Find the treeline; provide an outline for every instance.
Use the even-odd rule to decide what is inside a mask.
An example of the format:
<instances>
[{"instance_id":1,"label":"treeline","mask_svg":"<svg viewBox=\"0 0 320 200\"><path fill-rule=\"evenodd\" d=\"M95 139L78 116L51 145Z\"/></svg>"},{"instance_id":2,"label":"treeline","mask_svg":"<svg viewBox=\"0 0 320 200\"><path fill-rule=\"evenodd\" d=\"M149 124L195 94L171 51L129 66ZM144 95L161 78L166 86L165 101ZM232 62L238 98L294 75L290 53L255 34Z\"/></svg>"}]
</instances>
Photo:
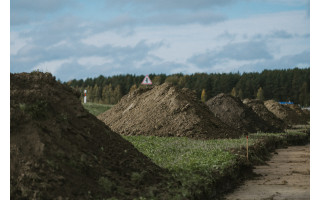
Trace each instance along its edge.
<instances>
[{"instance_id":1,"label":"treeline","mask_svg":"<svg viewBox=\"0 0 320 200\"><path fill-rule=\"evenodd\" d=\"M152 81L153 85L159 85L165 82L169 82L181 88L185 87L194 90L199 98L204 101L221 93L228 93L243 99L248 98L252 99L257 98L264 100L271 99L278 101L291 101L302 106L310 106L310 68L303 69L295 68L294 69L278 70L265 70L260 73L217 73L219 74L196 73L191 75L175 74L171 75L159 74L150 74L149 76ZM141 87L141 83L144 77L143 75L139 76L133 75L120 75L109 77L105 77L101 75L99 77L76 80L75 79L65 83L81 92L83 97L83 91L87 89L87 101L92 102L108 104L115 104L126 94L131 90Z\"/></svg>"}]
</instances>

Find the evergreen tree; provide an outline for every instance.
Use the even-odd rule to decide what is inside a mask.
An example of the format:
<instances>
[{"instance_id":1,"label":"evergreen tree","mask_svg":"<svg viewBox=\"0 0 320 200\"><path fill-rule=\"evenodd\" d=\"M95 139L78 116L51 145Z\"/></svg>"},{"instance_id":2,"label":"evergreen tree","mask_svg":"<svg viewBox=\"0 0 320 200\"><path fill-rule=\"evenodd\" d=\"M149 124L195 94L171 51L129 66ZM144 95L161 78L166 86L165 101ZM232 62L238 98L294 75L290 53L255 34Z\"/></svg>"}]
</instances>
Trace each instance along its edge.
<instances>
[{"instance_id":1,"label":"evergreen tree","mask_svg":"<svg viewBox=\"0 0 320 200\"><path fill-rule=\"evenodd\" d=\"M114 96L115 100L114 104L118 103L122 97L123 95L122 96L120 85L119 85L115 88L114 92Z\"/></svg>"},{"instance_id":2,"label":"evergreen tree","mask_svg":"<svg viewBox=\"0 0 320 200\"><path fill-rule=\"evenodd\" d=\"M240 89L238 95L238 96L242 101L243 97L244 99L242 89Z\"/></svg>"},{"instance_id":3,"label":"evergreen tree","mask_svg":"<svg viewBox=\"0 0 320 200\"><path fill-rule=\"evenodd\" d=\"M155 76L152 80L152 84L155 85L160 85L161 83L161 77L159 76ZM131 89L130 90L131 92Z\"/></svg>"},{"instance_id":4,"label":"evergreen tree","mask_svg":"<svg viewBox=\"0 0 320 200\"><path fill-rule=\"evenodd\" d=\"M308 87L306 82L304 82L300 89L299 102L301 106L309 106L310 98L310 92L308 91Z\"/></svg>"},{"instance_id":5,"label":"evergreen tree","mask_svg":"<svg viewBox=\"0 0 320 200\"><path fill-rule=\"evenodd\" d=\"M306 105L310 105L310 68L304 69L294 68L296 69L276 70L265 70L261 73L245 73L241 74L237 73L227 73L218 74L196 73L191 75L175 74L168 76L164 74L150 74L150 78L152 79L153 85L159 85L165 82L169 82L181 88L185 87L195 91L197 96L201 99L202 93L205 89L206 99L213 97L220 93L230 93L242 99L247 98L258 98L258 91L261 87L263 95L263 99L273 99L277 101L286 101L290 100L297 104ZM110 104L116 103L123 95L127 94L134 85L139 86L145 75L139 75L139 76L127 74L128 75L119 75L110 77L100 76L93 78L82 79L78 80L74 79L64 83L65 84L72 87L80 92L83 101L83 90L86 89L88 91L87 96L87 102L100 102Z\"/></svg>"},{"instance_id":6,"label":"evergreen tree","mask_svg":"<svg viewBox=\"0 0 320 200\"><path fill-rule=\"evenodd\" d=\"M168 76L165 80L165 82L170 83L174 85L178 85L179 79L179 77L175 75L170 75L172 76Z\"/></svg>"},{"instance_id":7,"label":"evergreen tree","mask_svg":"<svg viewBox=\"0 0 320 200\"><path fill-rule=\"evenodd\" d=\"M92 91L91 96L92 94L92 102L98 103L100 99L99 94L99 88L97 84L93 87Z\"/></svg>"}]
</instances>

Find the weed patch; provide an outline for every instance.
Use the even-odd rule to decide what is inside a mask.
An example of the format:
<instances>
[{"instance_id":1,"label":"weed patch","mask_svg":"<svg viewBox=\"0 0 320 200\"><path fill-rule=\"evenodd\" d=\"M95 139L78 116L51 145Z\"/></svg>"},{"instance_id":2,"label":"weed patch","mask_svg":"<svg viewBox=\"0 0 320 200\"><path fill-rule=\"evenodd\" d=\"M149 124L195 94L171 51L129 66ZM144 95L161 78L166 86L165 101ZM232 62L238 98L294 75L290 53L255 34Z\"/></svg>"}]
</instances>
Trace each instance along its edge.
<instances>
[{"instance_id":1,"label":"weed patch","mask_svg":"<svg viewBox=\"0 0 320 200\"><path fill-rule=\"evenodd\" d=\"M86 110L87 110L92 114L96 116L106 111L112 107L112 105L99 104L95 103L85 103L87 104L82 104Z\"/></svg>"},{"instance_id":2,"label":"weed patch","mask_svg":"<svg viewBox=\"0 0 320 200\"><path fill-rule=\"evenodd\" d=\"M48 116L46 116L49 109L49 106L47 102L43 100L39 100L41 101L37 101L31 104L27 104L21 103L19 105L20 110L25 114L26 114L30 115L32 119L37 120L42 120L46 118Z\"/></svg>"}]
</instances>

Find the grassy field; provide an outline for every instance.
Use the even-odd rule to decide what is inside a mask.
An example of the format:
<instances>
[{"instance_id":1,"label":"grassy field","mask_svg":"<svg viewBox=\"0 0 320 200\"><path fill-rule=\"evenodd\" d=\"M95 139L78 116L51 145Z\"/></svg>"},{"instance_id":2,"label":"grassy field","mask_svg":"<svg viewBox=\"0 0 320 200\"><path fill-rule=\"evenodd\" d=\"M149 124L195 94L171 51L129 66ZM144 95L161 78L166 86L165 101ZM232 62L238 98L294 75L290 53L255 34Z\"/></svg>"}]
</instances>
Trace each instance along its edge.
<instances>
[{"instance_id":1,"label":"grassy field","mask_svg":"<svg viewBox=\"0 0 320 200\"><path fill-rule=\"evenodd\" d=\"M96 116L106 111L112 107L113 105L100 104L94 103L85 103L87 104L83 104L84 108L86 109L92 114Z\"/></svg>"},{"instance_id":2,"label":"grassy field","mask_svg":"<svg viewBox=\"0 0 320 200\"><path fill-rule=\"evenodd\" d=\"M231 165L235 159L235 156L226 150L234 148L239 149L244 148L246 144L246 138L234 139L210 140L195 140L184 137L167 137L145 136L122 136L127 140L134 144L135 147L153 160L157 164L162 167L175 171L185 170L190 171L200 171L214 169L222 169L226 166ZM255 144L256 139L250 141L250 145Z\"/></svg>"},{"instance_id":3,"label":"grassy field","mask_svg":"<svg viewBox=\"0 0 320 200\"><path fill-rule=\"evenodd\" d=\"M194 199L213 198L217 195L219 186L223 180L225 176L229 177L229 182L237 181L240 168L246 167L250 168L253 164L262 163L265 158L264 156L269 152L268 147L278 144L287 145L287 137L300 137L304 138L307 134L299 132L292 132L288 133L269 134L259 133L249 135L249 161L246 160L246 138L234 139L206 140L197 140L181 137L167 137L145 136L122 136L127 140L131 142L136 148L147 156L158 165L169 170L176 180L181 181L182 188L176 192L181 194L181 198Z\"/></svg>"}]
</instances>

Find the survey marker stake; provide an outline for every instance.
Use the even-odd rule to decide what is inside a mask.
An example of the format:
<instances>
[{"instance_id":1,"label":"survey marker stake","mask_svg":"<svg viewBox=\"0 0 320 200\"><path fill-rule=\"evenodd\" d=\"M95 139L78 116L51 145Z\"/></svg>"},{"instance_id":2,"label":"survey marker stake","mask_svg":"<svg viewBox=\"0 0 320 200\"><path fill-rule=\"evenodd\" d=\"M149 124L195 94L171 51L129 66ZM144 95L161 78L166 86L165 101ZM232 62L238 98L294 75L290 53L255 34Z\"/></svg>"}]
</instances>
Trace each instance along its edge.
<instances>
[{"instance_id":1,"label":"survey marker stake","mask_svg":"<svg viewBox=\"0 0 320 200\"><path fill-rule=\"evenodd\" d=\"M84 102L86 105L86 98L87 90L84 90Z\"/></svg>"}]
</instances>

